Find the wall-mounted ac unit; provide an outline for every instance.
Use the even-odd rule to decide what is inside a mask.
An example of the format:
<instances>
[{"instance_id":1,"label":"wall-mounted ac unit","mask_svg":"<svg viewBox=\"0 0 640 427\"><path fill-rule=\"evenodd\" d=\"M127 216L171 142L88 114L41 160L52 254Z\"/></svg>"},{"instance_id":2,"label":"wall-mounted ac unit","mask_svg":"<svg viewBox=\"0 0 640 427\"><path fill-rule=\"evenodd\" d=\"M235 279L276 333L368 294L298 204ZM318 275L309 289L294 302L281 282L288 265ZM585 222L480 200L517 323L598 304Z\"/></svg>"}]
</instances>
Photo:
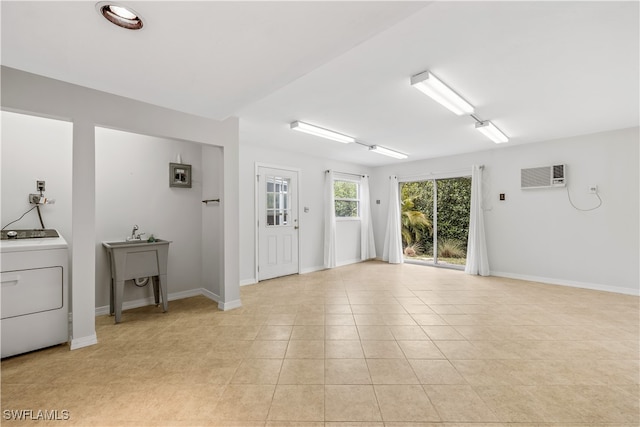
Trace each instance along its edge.
<instances>
[{"instance_id":1,"label":"wall-mounted ac unit","mask_svg":"<svg viewBox=\"0 0 640 427\"><path fill-rule=\"evenodd\" d=\"M544 188L557 187L564 187L566 183L565 173L567 165L561 164L560 165L556 165L540 167L521 169L521 188L524 189Z\"/></svg>"}]
</instances>

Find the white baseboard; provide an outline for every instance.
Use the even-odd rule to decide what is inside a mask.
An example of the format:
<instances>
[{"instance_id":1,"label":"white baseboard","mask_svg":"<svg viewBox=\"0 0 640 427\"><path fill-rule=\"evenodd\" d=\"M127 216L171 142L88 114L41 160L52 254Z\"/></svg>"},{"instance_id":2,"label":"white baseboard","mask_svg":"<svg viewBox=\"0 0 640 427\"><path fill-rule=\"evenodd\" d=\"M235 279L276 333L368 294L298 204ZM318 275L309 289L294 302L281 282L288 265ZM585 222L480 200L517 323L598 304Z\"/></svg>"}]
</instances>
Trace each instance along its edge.
<instances>
[{"instance_id":1,"label":"white baseboard","mask_svg":"<svg viewBox=\"0 0 640 427\"><path fill-rule=\"evenodd\" d=\"M362 262L362 260L358 258L358 259L347 260L339 262L336 263L336 267L339 267L354 264Z\"/></svg>"},{"instance_id":2,"label":"white baseboard","mask_svg":"<svg viewBox=\"0 0 640 427\"><path fill-rule=\"evenodd\" d=\"M315 266L304 268L300 270L299 274L306 274L324 270L326 270L325 266L319 265L321 266ZM352 264L359 263L364 261L360 259L354 259L352 260L342 261L337 263L336 267L339 267ZM254 278L249 279L245 279L240 282L240 286L256 284L259 282ZM377 260L379 258L372 258L366 261Z\"/></svg>"},{"instance_id":3,"label":"white baseboard","mask_svg":"<svg viewBox=\"0 0 640 427\"><path fill-rule=\"evenodd\" d=\"M219 309L224 311L231 310L236 308L240 308L242 306L241 301L240 299L228 302L225 303L220 301L218 303L218 307Z\"/></svg>"},{"instance_id":4,"label":"white baseboard","mask_svg":"<svg viewBox=\"0 0 640 427\"><path fill-rule=\"evenodd\" d=\"M323 266L314 266L316 267L312 267L306 268L301 270L300 274L306 274L315 272L323 270L325 270L325 267Z\"/></svg>"},{"instance_id":5,"label":"white baseboard","mask_svg":"<svg viewBox=\"0 0 640 427\"><path fill-rule=\"evenodd\" d=\"M220 297L220 296L206 289L202 288L200 290L202 295L216 302L219 302L221 298Z\"/></svg>"},{"instance_id":6,"label":"white baseboard","mask_svg":"<svg viewBox=\"0 0 640 427\"><path fill-rule=\"evenodd\" d=\"M340 267L353 264L364 262L364 261L358 258L359 259L355 259L338 262L336 263L336 267ZM327 269L323 266L317 266L308 268L302 270L300 274L306 274L324 270L326 270ZM365 261L375 260L374 259L373 257L372 259L366 260Z\"/></svg>"},{"instance_id":7,"label":"white baseboard","mask_svg":"<svg viewBox=\"0 0 640 427\"><path fill-rule=\"evenodd\" d=\"M248 279L245 279L240 281L240 286L244 286L256 284L259 282L255 279L257 278L252 278Z\"/></svg>"},{"instance_id":8,"label":"white baseboard","mask_svg":"<svg viewBox=\"0 0 640 427\"><path fill-rule=\"evenodd\" d=\"M192 297L202 295L218 303L218 308L221 310L229 310L241 307L241 300L236 300L225 303L221 301L220 296L204 288L199 288L186 291L171 293L167 296L169 301ZM123 310L141 307L155 304L155 301L153 297L146 298L130 301L123 302ZM96 307L95 312L96 316L109 314L109 306L104 306L100 307Z\"/></svg>"},{"instance_id":9,"label":"white baseboard","mask_svg":"<svg viewBox=\"0 0 640 427\"><path fill-rule=\"evenodd\" d=\"M168 301L177 300L202 295L209 296L204 294L205 289L200 288L190 290L172 293L168 293ZM130 301L125 301L122 306L122 310L132 309L155 304L155 300L154 297L149 297ZM95 308L95 316L104 315L108 315L110 307L108 306L104 306ZM219 299L213 299L217 302Z\"/></svg>"},{"instance_id":10,"label":"white baseboard","mask_svg":"<svg viewBox=\"0 0 640 427\"><path fill-rule=\"evenodd\" d=\"M70 349L70 350L74 350L85 347L97 344L98 343L97 336L95 333L93 334L85 337L75 338L71 340Z\"/></svg>"},{"instance_id":11,"label":"white baseboard","mask_svg":"<svg viewBox=\"0 0 640 427\"><path fill-rule=\"evenodd\" d=\"M535 282L547 284L564 286L615 293L637 296L640 296L640 289L633 289L620 287L616 287L594 283L582 282L558 279L535 276L524 275L505 272L490 271L492 276L502 277Z\"/></svg>"},{"instance_id":12,"label":"white baseboard","mask_svg":"<svg viewBox=\"0 0 640 427\"><path fill-rule=\"evenodd\" d=\"M194 289L185 291L177 292L168 294L168 299L169 301L181 299L202 295L202 291L205 289L199 288L198 289Z\"/></svg>"},{"instance_id":13,"label":"white baseboard","mask_svg":"<svg viewBox=\"0 0 640 427\"><path fill-rule=\"evenodd\" d=\"M218 295L206 289L201 289L201 295L202 295L218 303L218 308L224 311L233 309L238 308L242 306L240 299L232 301L226 303L221 301L222 298Z\"/></svg>"},{"instance_id":14,"label":"white baseboard","mask_svg":"<svg viewBox=\"0 0 640 427\"><path fill-rule=\"evenodd\" d=\"M323 270L325 270L325 266L316 266L312 267L306 268L301 269L299 273L297 274L306 274L315 272ZM240 286L254 285L255 284L259 283L259 281L255 278L251 278L249 279L245 279L240 281Z\"/></svg>"}]
</instances>

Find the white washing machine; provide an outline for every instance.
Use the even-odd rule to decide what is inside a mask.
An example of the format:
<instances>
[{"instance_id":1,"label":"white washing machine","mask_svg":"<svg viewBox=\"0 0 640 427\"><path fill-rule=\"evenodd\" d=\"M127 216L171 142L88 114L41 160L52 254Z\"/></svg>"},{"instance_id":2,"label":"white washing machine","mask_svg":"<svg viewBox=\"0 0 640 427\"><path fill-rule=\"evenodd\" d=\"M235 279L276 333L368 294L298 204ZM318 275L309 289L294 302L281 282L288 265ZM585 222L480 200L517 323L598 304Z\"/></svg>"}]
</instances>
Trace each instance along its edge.
<instances>
[{"instance_id":1,"label":"white washing machine","mask_svg":"<svg viewBox=\"0 0 640 427\"><path fill-rule=\"evenodd\" d=\"M68 295L68 245L62 236L55 230L16 230L2 231L0 243L1 316L1 357L3 358L66 342L69 338Z\"/></svg>"}]
</instances>

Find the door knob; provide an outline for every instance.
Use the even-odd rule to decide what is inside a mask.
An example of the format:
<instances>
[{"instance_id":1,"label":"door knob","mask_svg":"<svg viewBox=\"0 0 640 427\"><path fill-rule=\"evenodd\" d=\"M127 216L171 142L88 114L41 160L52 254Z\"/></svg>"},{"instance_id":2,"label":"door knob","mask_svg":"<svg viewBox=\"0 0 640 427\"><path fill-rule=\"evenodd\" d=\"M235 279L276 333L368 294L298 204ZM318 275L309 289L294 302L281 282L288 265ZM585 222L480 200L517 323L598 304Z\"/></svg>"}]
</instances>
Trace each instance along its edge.
<instances>
[{"instance_id":1,"label":"door knob","mask_svg":"<svg viewBox=\"0 0 640 427\"><path fill-rule=\"evenodd\" d=\"M296 225L295 227L294 225L294 229L298 230L296 229L300 228Z\"/></svg>"}]
</instances>

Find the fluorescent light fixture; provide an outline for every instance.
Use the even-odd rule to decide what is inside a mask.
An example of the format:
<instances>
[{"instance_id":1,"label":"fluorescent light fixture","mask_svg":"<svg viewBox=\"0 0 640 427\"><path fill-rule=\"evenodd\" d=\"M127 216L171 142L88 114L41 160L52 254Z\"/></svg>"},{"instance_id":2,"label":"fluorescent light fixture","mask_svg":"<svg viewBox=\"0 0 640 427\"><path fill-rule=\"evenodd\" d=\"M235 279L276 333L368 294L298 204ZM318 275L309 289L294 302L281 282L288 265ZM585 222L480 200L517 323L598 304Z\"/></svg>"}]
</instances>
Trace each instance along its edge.
<instances>
[{"instance_id":1,"label":"fluorescent light fixture","mask_svg":"<svg viewBox=\"0 0 640 427\"><path fill-rule=\"evenodd\" d=\"M369 150L383 155L398 159L404 159L408 157L407 155L390 149L375 145L369 147Z\"/></svg>"},{"instance_id":2,"label":"fluorescent light fixture","mask_svg":"<svg viewBox=\"0 0 640 427\"><path fill-rule=\"evenodd\" d=\"M343 143L352 143L357 141L352 137L306 123L298 121L295 121L290 124L291 129L322 137L328 139L334 140Z\"/></svg>"},{"instance_id":3,"label":"fluorescent light fixture","mask_svg":"<svg viewBox=\"0 0 640 427\"><path fill-rule=\"evenodd\" d=\"M425 71L411 77L411 85L427 95L451 111L458 115L470 114L474 114L474 107L455 92L438 79L429 71Z\"/></svg>"},{"instance_id":4,"label":"fluorescent light fixture","mask_svg":"<svg viewBox=\"0 0 640 427\"><path fill-rule=\"evenodd\" d=\"M505 143L509 141L509 138L492 123L489 121L482 121L477 123L476 121L475 128L482 133L491 140L496 143Z\"/></svg>"}]
</instances>

